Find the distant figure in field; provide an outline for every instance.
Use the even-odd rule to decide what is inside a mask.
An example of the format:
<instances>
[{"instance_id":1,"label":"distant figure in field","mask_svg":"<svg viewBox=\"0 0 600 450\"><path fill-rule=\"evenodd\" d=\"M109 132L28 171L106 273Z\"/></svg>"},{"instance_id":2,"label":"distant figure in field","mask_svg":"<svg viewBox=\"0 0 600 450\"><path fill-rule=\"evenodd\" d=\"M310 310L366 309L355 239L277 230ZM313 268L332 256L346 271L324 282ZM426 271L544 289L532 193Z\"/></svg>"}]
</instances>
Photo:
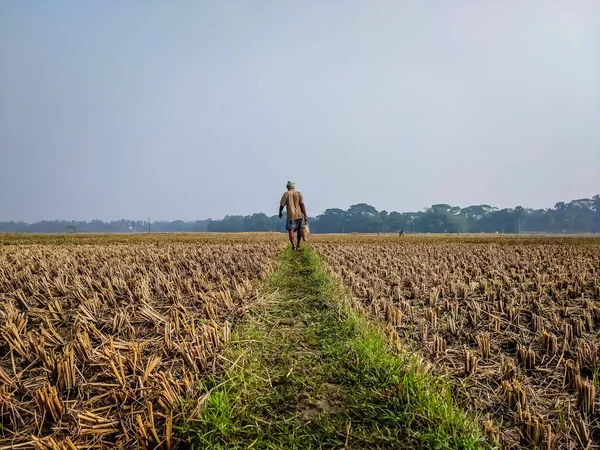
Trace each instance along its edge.
<instances>
[{"instance_id":1,"label":"distant figure in field","mask_svg":"<svg viewBox=\"0 0 600 450\"><path fill-rule=\"evenodd\" d=\"M281 219L283 215L283 209L286 208L286 229L288 233L290 241L294 250L300 248L300 244L303 233L303 226L308 220L302 192L295 190L295 183L291 181L288 181L286 186L287 190L283 195L280 202L279 217ZM297 233L297 238L295 244L294 237L294 233Z\"/></svg>"},{"instance_id":2,"label":"distant figure in field","mask_svg":"<svg viewBox=\"0 0 600 450\"><path fill-rule=\"evenodd\" d=\"M399 233L400 238L401 237L404 236L404 230L401 230Z\"/></svg>"}]
</instances>

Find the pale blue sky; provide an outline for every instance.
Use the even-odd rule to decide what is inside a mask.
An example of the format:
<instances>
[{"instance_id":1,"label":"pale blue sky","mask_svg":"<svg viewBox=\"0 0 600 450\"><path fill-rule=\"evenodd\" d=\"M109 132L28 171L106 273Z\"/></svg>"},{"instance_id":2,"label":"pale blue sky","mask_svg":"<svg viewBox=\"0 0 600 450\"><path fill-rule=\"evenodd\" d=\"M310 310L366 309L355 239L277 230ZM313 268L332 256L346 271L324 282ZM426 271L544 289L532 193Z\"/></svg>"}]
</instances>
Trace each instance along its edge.
<instances>
[{"instance_id":1,"label":"pale blue sky","mask_svg":"<svg viewBox=\"0 0 600 450\"><path fill-rule=\"evenodd\" d=\"M480 203L508 206L550 207L556 202L600 193L600 1L585 0L288 1L37 1L0 0L0 220L83 219L197 219L262 211L272 215L289 178L304 192L309 213L314 216L328 207L345 207L365 201L380 209L408 211L443 202L463 206Z\"/></svg>"}]
</instances>

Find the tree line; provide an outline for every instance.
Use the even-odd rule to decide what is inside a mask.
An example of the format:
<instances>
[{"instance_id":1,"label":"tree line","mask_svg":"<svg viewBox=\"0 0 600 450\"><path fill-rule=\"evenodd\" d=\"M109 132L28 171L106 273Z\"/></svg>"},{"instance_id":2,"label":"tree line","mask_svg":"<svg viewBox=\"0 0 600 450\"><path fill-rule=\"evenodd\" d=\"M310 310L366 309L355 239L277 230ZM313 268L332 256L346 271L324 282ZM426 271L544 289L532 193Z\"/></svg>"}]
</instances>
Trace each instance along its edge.
<instances>
[{"instance_id":1,"label":"tree line","mask_svg":"<svg viewBox=\"0 0 600 450\"><path fill-rule=\"evenodd\" d=\"M374 206L364 203L355 204L346 209L332 208L309 220L312 233L397 233L403 231L408 233L600 233L600 194L593 197L555 203L554 208L532 209L519 206L501 209L486 205L474 205L463 208L446 204L436 204L417 212L378 211ZM97 233L168 232L254 232L265 231L280 232L285 230L285 222L276 215L268 216L262 212L246 216L229 215L220 220L177 221L159 221L153 222L124 220L105 222L100 220L84 221L43 221L30 224L22 222L0 222L0 232L57 233L82 232Z\"/></svg>"},{"instance_id":2,"label":"tree line","mask_svg":"<svg viewBox=\"0 0 600 450\"><path fill-rule=\"evenodd\" d=\"M121 220L105 222L101 220L83 221L47 220L29 224L24 222L0 222L0 232L47 233L109 233L160 232L206 232L210 219L194 221L156 221L152 222L144 220L139 220L135 221L122 219Z\"/></svg>"},{"instance_id":3,"label":"tree line","mask_svg":"<svg viewBox=\"0 0 600 450\"><path fill-rule=\"evenodd\" d=\"M519 206L501 209L486 205L474 205L463 208L446 204L436 204L422 211L401 213L397 212L378 211L368 204L353 205L346 211L339 209L329 209L319 216L313 230L321 233L344 232L398 232L402 231L420 233L580 233L591 233L600 232L600 195L591 198L579 199L567 203L563 202L556 203L555 208L539 209L532 209Z\"/></svg>"}]
</instances>

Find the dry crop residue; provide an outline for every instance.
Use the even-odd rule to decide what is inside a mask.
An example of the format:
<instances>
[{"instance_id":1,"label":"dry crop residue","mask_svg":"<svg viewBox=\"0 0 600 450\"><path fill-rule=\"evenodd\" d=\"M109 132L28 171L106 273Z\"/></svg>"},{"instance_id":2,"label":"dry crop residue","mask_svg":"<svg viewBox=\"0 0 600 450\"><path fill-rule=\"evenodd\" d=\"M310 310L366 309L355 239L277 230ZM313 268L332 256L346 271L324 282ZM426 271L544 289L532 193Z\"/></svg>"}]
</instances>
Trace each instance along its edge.
<instances>
[{"instance_id":1,"label":"dry crop residue","mask_svg":"<svg viewBox=\"0 0 600 450\"><path fill-rule=\"evenodd\" d=\"M592 238L420 238L358 237L317 239L312 242L333 270L352 291L357 307L366 309L396 332L399 337L423 354L437 371L449 374L454 381L455 397L461 403L476 410L485 417L482 423L487 432L500 439L506 449L534 445L543 448L597 448L600 444L600 406L598 402L598 377L600 314L600 240Z\"/></svg>"},{"instance_id":2,"label":"dry crop residue","mask_svg":"<svg viewBox=\"0 0 600 450\"><path fill-rule=\"evenodd\" d=\"M203 376L212 372L222 344L228 340L232 316L241 313L254 291L255 281L264 279L276 268L278 251L282 248L281 240L244 238L229 242L224 239L172 239L168 237L137 238L128 243L123 237L118 243L96 239L89 245L83 237L70 244L54 245L52 239L0 246L0 448L72 449L77 448L177 448L179 441L174 429L183 413L189 421L199 414L204 398L201 386Z\"/></svg>"}]
</instances>

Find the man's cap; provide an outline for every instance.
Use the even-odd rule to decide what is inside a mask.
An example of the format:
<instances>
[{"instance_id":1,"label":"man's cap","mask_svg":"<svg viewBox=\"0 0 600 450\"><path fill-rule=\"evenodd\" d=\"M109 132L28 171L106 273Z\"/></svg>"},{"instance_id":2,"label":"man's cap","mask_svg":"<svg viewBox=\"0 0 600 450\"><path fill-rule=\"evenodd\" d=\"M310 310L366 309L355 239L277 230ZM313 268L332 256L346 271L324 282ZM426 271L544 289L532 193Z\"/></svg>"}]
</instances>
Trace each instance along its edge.
<instances>
[{"instance_id":1,"label":"man's cap","mask_svg":"<svg viewBox=\"0 0 600 450\"><path fill-rule=\"evenodd\" d=\"M291 181L287 181L287 187L289 188L293 188L295 187L295 183Z\"/></svg>"}]
</instances>

